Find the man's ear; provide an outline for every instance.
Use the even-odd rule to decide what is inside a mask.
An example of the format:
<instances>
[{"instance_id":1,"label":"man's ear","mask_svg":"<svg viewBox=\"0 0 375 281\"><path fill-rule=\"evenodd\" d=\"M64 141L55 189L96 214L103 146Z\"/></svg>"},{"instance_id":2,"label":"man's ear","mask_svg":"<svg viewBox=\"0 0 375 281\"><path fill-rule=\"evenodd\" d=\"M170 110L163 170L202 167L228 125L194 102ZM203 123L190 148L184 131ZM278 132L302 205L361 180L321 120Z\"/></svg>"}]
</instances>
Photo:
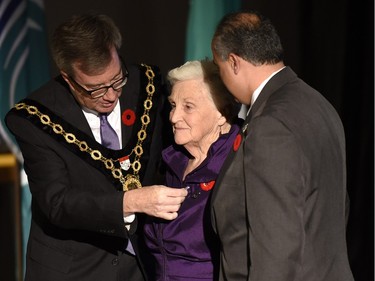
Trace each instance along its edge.
<instances>
[{"instance_id":1,"label":"man's ear","mask_svg":"<svg viewBox=\"0 0 375 281\"><path fill-rule=\"evenodd\" d=\"M68 84L72 92L75 89L71 82L69 78L69 75L65 72L61 70L60 73L65 82Z\"/></svg>"},{"instance_id":2,"label":"man's ear","mask_svg":"<svg viewBox=\"0 0 375 281\"><path fill-rule=\"evenodd\" d=\"M60 69L60 73L62 77L68 85L72 88L74 88L72 85L70 80L69 79L69 75L65 72L61 70Z\"/></svg>"},{"instance_id":3,"label":"man's ear","mask_svg":"<svg viewBox=\"0 0 375 281\"><path fill-rule=\"evenodd\" d=\"M68 79L69 75L67 73L61 70L60 69L60 73L64 80L68 83L69 83L69 77Z\"/></svg>"},{"instance_id":4,"label":"man's ear","mask_svg":"<svg viewBox=\"0 0 375 281\"><path fill-rule=\"evenodd\" d=\"M240 63L241 63L240 57L233 53L230 53L228 57L228 60L232 69L234 73L235 74L237 75L240 69L241 65Z\"/></svg>"}]
</instances>

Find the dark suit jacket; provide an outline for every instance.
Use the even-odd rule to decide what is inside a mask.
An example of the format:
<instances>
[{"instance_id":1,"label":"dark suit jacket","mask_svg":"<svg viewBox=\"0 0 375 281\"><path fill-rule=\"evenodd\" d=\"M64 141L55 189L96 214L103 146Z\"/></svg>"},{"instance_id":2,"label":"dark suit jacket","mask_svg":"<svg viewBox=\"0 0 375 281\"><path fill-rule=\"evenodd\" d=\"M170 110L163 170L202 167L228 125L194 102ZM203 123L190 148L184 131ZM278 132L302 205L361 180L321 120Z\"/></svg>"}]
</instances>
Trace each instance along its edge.
<instances>
[{"instance_id":1,"label":"dark suit jacket","mask_svg":"<svg viewBox=\"0 0 375 281\"><path fill-rule=\"evenodd\" d=\"M137 227L137 219L132 223L129 233L125 227L123 217L123 192L117 190L112 181L100 169L89 164L82 155L68 149L67 144L56 139L56 134L44 132L13 108L6 117L7 126L16 137L24 158L24 164L32 194L32 223L27 250L26 281L57 281L61 280L94 281L104 281L144 280L144 275L140 263L136 231ZM72 131L82 137L82 132L87 134L87 140L96 143L80 107L76 102L62 78L59 77L51 81L28 97L46 107L63 121L68 122L80 131ZM147 137L143 145L144 154L141 159L142 166L140 174L143 185L155 184L155 175L161 158L160 154L162 147L162 124L169 126L168 121L161 119L165 99L159 73L154 69L157 75L154 79L156 90L153 99L153 106L150 112L151 121ZM137 133L140 127L139 119L144 110L143 101L147 95L145 90L148 80L145 75L145 71L138 66L130 66L129 71L129 79L123 90L120 99L121 113L130 108L136 115L136 122L132 125L126 125L122 121L122 132L123 154L128 154L134 146L137 139ZM137 254L137 258L124 251L130 237Z\"/></svg>"},{"instance_id":2,"label":"dark suit jacket","mask_svg":"<svg viewBox=\"0 0 375 281\"><path fill-rule=\"evenodd\" d=\"M222 242L220 280L283 281L348 281L353 279L348 262L346 243L346 186L345 139L343 127L339 117L335 110L323 96L299 79L291 69L287 67L270 79L261 92L253 106L243 128L244 134L243 141L237 152L232 155L233 159L223 171L214 190L212 200L212 215L213 225Z\"/></svg>"}]
</instances>

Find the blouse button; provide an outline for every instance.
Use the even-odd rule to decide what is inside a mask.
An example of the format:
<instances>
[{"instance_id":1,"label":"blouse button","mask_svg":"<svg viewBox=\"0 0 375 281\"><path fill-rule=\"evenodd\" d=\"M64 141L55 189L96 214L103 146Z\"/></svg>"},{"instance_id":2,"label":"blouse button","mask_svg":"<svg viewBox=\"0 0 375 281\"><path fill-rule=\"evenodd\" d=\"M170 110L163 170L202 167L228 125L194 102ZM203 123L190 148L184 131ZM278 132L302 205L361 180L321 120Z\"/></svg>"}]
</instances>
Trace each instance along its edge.
<instances>
[{"instance_id":1,"label":"blouse button","mask_svg":"<svg viewBox=\"0 0 375 281\"><path fill-rule=\"evenodd\" d=\"M201 194L200 190L197 190L193 192L191 196L194 200L195 199Z\"/></svg>"}]
</instances>

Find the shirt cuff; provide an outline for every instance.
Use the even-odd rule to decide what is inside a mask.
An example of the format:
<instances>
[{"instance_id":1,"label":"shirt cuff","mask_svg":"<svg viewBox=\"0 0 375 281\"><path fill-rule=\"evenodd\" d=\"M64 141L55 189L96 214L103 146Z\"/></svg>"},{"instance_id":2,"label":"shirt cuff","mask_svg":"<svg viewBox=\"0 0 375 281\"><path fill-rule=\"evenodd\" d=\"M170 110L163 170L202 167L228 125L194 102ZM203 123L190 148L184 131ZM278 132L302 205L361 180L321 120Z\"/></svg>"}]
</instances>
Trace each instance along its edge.
<instances>
[{"instance_id":1,"label":"shirt cuff","mask_svg":"<svg viewBox=\"0 0 375 281\"><path fill-rule=\"evenodd\" d=\"M135 214L133 214L123 217L125 225L126 224L131 224L133 222L135 218Z\"/></svg>"}]
</instances>

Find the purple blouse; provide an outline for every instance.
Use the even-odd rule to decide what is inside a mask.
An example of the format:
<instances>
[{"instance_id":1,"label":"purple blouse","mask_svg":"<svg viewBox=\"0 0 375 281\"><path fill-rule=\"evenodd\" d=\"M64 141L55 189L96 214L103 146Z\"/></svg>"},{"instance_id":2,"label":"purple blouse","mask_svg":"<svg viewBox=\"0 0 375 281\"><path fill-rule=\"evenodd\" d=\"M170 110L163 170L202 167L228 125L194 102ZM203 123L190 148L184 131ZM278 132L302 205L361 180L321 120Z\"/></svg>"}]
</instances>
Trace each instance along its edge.
<instances>
[{"instance_id":1,"label":"purple blouse","mask_svg":"<svg viewBox=\"0 0 375 281\"><path fill-rule=\"evenodd\" d=\"M233 143L239 131L238 125L232 125L229 133L221 135L217 141L211 145L206 158L200 165L182 180L189 158L188 152L182 147L170 146L163 151L163 159L167 165L166 185L177 188L188 187L189 194L180 208L178 217L171 222L149 217L144 229L146 243L156 262L156 273L155 280L171 281L180 280L213 280L219 261L219 243L212 229L210 219L210 210L208 202L211 191L206 189L210 182L215 181L227 155L233 147Z\"/></svg>"}]
</instances>

